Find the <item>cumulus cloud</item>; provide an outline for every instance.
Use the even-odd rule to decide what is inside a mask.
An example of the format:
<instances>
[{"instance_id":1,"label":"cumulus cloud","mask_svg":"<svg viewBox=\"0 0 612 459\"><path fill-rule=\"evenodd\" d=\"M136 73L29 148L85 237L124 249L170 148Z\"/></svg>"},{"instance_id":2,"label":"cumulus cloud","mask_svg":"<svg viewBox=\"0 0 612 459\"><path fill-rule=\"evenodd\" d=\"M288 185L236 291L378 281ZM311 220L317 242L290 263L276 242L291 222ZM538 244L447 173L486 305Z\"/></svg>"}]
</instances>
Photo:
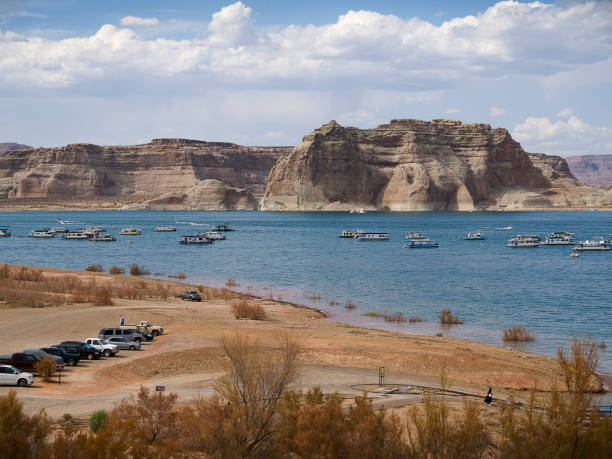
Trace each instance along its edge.
<instances>
[{"instance_id":1,"label":"cumulus cloud","mask_svg":"<svg viewBox=\"0 0 612 459\"><path fill-rule=\"evenodd\" d=\"M520 142L526 151L568 156L602 154L612 154L612 127L600 127L592 126L572 115L568 120L558 120L554 122L547 117L541 118L530 117L514 128L513 137Z\"/></svg>"},{"instance_id":2,"label":"cumulus cloud","mask_svg":"<svg viewBox=\"0 0 612 459\"><path fill-rule=\"evenodd\" d=\"M489 115L493 117L500 117L505 115L506 114L506 110L503 108L494 106L490 108Z\"/></svg>"},{"instance_id":3,"label":"cumulus cloud","mask_svg":"<svg viewBox=\"0 0 612 459\"><path fill-rule=\"evenodd\" d=\"M160 25L160 21L155 17L149 18L144 18L132 16L126 16L120 19L120 25L126 27L155 27Z\"/></svg>"},{"instance_id":4,"label":"cumulus cloud","mask_svg":"<svg viewBox=\"0 0 612 459\"><path fill-rule=\"evenodd\" d=\"M561 110L555 115L558 117L567 118L573 115L573 110L570 108L565 108Z\"/></svg>"}]
</instances>

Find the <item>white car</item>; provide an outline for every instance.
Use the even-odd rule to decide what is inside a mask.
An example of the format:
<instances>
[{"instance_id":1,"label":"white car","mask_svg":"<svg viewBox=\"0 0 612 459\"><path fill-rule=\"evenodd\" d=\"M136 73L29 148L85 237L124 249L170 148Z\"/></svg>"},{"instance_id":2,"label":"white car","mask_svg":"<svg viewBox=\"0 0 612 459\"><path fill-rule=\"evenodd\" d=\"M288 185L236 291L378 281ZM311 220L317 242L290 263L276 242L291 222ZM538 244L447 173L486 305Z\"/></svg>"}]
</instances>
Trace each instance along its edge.
<instances>
[{"instance_id":1,"label":"white car","mask_svg":"<svg viewBox=\"0 0 612 459\"><path fill-rule=\"evenodd\" d=\"M9 365L0 365L0 385L16 385L21 386L32 385L34 382L34 377L31 373L23 372Z\"/></svg>"},{"instance_id":2,"label":"white car","mask_svg":"<svg viewBox=\"0 0 612 459\"><path fill-rule=\"evenodd\" d=\"M85 342L101 352L102 352L105 357L115 356L119 351L118 346L113 344L108 343L106 340L99 338L88 338Z\"/></svg>"}]
</instances>

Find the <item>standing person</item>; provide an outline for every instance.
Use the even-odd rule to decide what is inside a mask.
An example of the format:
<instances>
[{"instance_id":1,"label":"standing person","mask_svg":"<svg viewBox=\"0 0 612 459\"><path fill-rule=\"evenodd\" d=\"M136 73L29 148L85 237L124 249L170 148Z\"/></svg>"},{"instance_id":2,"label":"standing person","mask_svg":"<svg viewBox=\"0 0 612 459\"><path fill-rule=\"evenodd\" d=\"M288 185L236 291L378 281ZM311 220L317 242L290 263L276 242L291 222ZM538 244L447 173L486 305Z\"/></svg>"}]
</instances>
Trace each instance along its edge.
<instances>
[{"instance_id":1,"label":"standing person","mask_svg":"<svg viewBox=\"0 0 612 459\"><path fill-rule=\"evenodd\" d=\"M120 326L122 326L126 323L125 322L124 318L123 313L120 318Z\"/></svg>"}]
</instances>

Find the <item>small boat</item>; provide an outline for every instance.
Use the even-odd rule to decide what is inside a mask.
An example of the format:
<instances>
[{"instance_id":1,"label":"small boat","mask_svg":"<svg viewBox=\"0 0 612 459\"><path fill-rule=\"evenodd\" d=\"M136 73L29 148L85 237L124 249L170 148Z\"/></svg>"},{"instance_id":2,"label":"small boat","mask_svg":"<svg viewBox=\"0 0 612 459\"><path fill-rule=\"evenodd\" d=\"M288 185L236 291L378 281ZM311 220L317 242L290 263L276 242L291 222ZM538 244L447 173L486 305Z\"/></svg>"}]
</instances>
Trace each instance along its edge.
<instances>
[{"instance_id":1,"label":"small boat","mask_svg":"<svg viewBox=\"0 0 612 459\"><path fill-rule=\"evenodd\" d=\"M54 233L65 233L69 231L66 227L62 226L54 226L56 227L52 227L50 231L51 231Z\"/></svg>"},{"instance_id":2,"label":"small boat","mask_svg":"<svg viewBox=\"0 0 612 459\"><path fill-rule=\"evenodd\" d=\"M506 247L515 248L529 248L538 247L541 242L541 237L534 235L517 235L517 237L510 239Z\"/></svg>"},{"instance_id":3,"label":"small boat","mask_svg":"<svg viewBox=\"0 0 612 459\"><path fill-rule=\"evenodd\" d=\"M95 233L106 232L106 228L99 226L86 226L88 227L76 229L78 231L86 233Z\"/></svg>"},{"instance_id":4,"label":"small boat","mask_svg":"<svg viewBox=\"0 0 612 459\"><path fill-rule=\"evenodd\" d=\"M72 232L67 232L62 234L61 237L62 240L86 240L90 239L93 235L90 236L89 234L84 232L79 231L76 231Z\"/></svg>"},{"instance_id":5,"label":"small boat","mask_svg":"<svg viewBox=\"0 0 612 459\"><path fill-rule=\"evenodd\" d=\"M342 231L338 236L338 238L355 238L359 232L360 231Z\"/></svg>"},{"instance_id":6,"label":"small boat","mask_svg":"<svg viewBox=\"0 0 612 459\"><path fill-rule=\"evenodd\" d=\"M10 237L11 235L10 226L0 226L0 237Z\"/></svg>"},{"instance_id":7,"label":"small boat","mask_svg":"<svg viewBox=\"0 0 612 459\"><path fill-rule=\"evenodd\" d=\"M53 238L55 237L55 233L51 232L52 231L48 228L44 229L34 230L29 233L28 232L28 237L35 238Z\"/></svg>"},{"instance_id":8,"label":"small boat","mask_svg":"<svg viewBox=\"0 0 612 459\"><path fill-rule=\"evenodd\" d=\"M581 241L572 249L574 252L587 251L607 251L612 250L612 242L602 239L598 241L592 240Z\"/></svg>"},{"instance_id":9,"label":"small boat","mask_svg":"<svg viewBox=\"0 0 612 459\"><path fill-rule=\"evenodd\" d=\"M141 231L136 228L132 227L127 227L129 228L122 228L121 233L120 231L119 235L140 235L142 234Z\"/></svg>"},{"instance_id":10,"label":"small boat","mask_svg":"<svg viewBox=\"0 0 612 459\"><path fill-rule=\"evenodd\" d=\"M406 231L406 233L405 238L410 240L425 239L425 235L421 232L412 232Z\"/></svg>"},{"instance_id":11,"label":"small boat","mask_svg":"<svg viewBox=\"0 0 612 459\"><path fill-rule=\"evenodd\" d=\"M365 210L363 208L360 208L356 209L351 209L350 212L351 214L355 214L356 213L361 214L365 213Z\"/></svg>"},{"instance_id":12,"label":"small boat","mask_svg":"<svg viewBox=\"0 0 612 459\"><path fill-rule=\"evenodd\" d=\"M565 232L558 232L556 233L551 233L547 236L545 240L544 245L574 245L576 242L573 233Z\"/></svg>"},{"instance_id":13,"label":"small boat","mask_svg":"<svg viewBox=\"0 0 612 459\"><path fill-rule=\"evenodd\" d=\"M211 244L213 241L202 234L198 234L194 235L182 235L179 241L180 244Z\"/></svg>"},{"instance_id":14,"label":"small boat","mask_svg":"<svg viewBox=\"0 0 612 459\"><path fill-rule=\"evenodd\" d=\"M382 241L389 240L389 233L383 232L358 232L354 238L361 241Z\"/></svg>"},{"instance_id":15,"label":"small boat","mask_svg":"<svg viewBox=\"0 0 612 459\"><path fill-rule=\"evenodd\" d=\"M101 234L97 233L89 240L96 242L113 242L117 240L115 237L109 234Z\"/></svg>"},{"instance_id":16,"label":"small boat","mask_svg":"<svg viewBox=\"0 0 612 459\"><path fill-rule=\"evenodd\" d=\"M439 244L436 242L428 238L423 238L425 239L417 239L411 240L407 243L406 243L404 247L407 248L438 248Z\"/></svg>"},{"instance_id":17,"label":"small boat","mask_svg":"<svg viewBox=\"0 0 612 459\"><path fill-rule=\"evenodd\" d=\"M153 230L156 232L174 232L176 231L176 227L170 226L158 226Z\"/></svg>"},{"instance_id":18,"label":"small boat","mask_svg":"<svg viewBox=\"0 0 612 459\"><path fill-rule=\"evenodd\" d=\"M470 232L464 239L465 240L486 240L486 238L482 233L478 232L474 233Z\"/></svg>"},{"instance_id":19,"label":"small boat","mask_svg":"<svg viewBox=\"0 0 612 459\"><path fill-rule=\"evenodd\" d=\"M211 231L223 231L221 232L228 231L235 231L231 226L230 224L226 223L223 224L215 225L211 228Z\"/></svg>"},{"instance_id":20,"label":"small boat","mask_svg":"<svg viewBox=\"0 0 612 459\"><path fill-rule=\"evenodd\" d=\"M580 256L577 252L572 252L570 255L570 257L572 257L576 258Z\"/></svg>"},{"instance_id":21,"label":"small boat","mask_svg":"<svg viewBox=\"0 0 612 459\"><path fill-rule=\"evenodd\" d=\"M213 240L224 240L227 238L221 232L215 231L207 231L209 232L199 233L203 235L207 238Z\"/></svg>"}]
</instances>

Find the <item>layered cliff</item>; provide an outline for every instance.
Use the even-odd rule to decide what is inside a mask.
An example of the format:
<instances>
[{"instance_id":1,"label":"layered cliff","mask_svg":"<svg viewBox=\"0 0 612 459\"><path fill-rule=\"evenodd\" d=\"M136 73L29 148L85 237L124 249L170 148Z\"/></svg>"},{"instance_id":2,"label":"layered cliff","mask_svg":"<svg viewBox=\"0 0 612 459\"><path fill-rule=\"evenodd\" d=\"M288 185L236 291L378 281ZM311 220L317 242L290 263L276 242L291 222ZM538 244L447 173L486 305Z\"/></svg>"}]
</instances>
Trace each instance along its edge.
<instances>
[{"instance_id":1,"label":"layered cliff","mask_svg":"<svg viewBox=\"0 0 612 459\"><path fill-rule=\"evenodd\" d=\"M612 187L612 155L588 155L586 156L567 157L567 161L572 172L578 179L587 184Z\"/></svg>"},{"instance_id":2,"label":"layered cliff","mask_svg":"<svg viewBox=\"0 0 612 459\"><path fill-rule=\"evenodd\" d=\"M8 151L0 156L0 196L5 203L14 200L45 200L55 202L91 198L97 202L106 196L119 206L127 202L133 207L209 209L255 209L264 191L269 171L279 158L290 151L290 147L247 147L229 143L174 139L155 139L151 143L131 146L100 146L89 144L73 144L62 147L14 151Z\"/></svg>"},{"instance_id":3,"label":"layered cliff","mask_svg":"<svg viewBox=\"0 0 612 459\"><path fill-rule=\"evenodd\" d=\"M21 150L30 149L33 148L27 145L12 142L0 142L0 154L4 153L8 151Z\"/></svg>"},{"instance_id":4,"label":"layered cliff","mask_svg":"<svg viewBox=\"0 0 612 459\"><path fill-rule=\"evenodd\" d=\"M367 130L341 126L333 120L304 137L302 143L277 162L270 174L265 194L260 204L262 210L345 210L357 208L401 211L457 210L506 210L576 207L574 208L612 206L612 193L584 186L574 178L562 158L526 153L505 129L493 129L487 124L464 124L458 121L444 120L423 121L402 119Z\"/></svg>"}]
</instances>

